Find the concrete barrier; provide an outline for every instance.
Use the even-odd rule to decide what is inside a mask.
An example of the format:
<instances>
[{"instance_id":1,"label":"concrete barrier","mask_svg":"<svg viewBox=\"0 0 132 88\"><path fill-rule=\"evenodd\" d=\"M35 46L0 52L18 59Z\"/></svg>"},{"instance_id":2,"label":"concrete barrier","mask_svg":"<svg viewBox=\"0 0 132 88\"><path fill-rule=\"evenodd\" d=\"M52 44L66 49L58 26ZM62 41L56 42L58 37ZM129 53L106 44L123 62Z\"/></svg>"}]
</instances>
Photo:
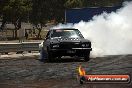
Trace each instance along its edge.
<instances>
[{"instance_id":1,"label":"concrete barrier","mask_svg":"<svg viewBox=\"0 0 132 88\"><path fill-rule=\"evenodd\" d=\"M0 43L0 53L6 53L13 52L17 52L30 51L40 51L40 50L39 46L40 42L23 42L21 43Z\"/></svg>"}]
</instances>

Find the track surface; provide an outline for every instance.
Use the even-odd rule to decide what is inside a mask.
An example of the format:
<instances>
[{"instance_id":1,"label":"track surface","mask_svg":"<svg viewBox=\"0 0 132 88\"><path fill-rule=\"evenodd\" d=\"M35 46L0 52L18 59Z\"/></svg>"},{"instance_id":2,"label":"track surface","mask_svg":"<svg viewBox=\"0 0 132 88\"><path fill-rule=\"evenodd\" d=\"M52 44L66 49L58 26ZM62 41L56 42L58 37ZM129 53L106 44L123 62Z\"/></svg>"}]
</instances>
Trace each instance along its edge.
<instances>
[{"instance_id":1,"label":"track surface","mask_svg":"<svg viewBox=\"0 0 132 88\"><path fill-rule=\"evenodd\" d=\"M132 55L117 55L115 56L111 56L92 58L89 62L85 62L82 60L77 60L74 58L63 58L63 60L56 60L56 61L51 63L47 62L42 62L37 59L38 58L30 59L28 58L20 59L0 60L0 88L132 88L132 83L128 84L86 84L80 85L76 79L77 73L78 75L78 71L77 69L80 64L84 67L88 75L89 74L128 74L132 75Z\"/></svg>"}]
</instances>

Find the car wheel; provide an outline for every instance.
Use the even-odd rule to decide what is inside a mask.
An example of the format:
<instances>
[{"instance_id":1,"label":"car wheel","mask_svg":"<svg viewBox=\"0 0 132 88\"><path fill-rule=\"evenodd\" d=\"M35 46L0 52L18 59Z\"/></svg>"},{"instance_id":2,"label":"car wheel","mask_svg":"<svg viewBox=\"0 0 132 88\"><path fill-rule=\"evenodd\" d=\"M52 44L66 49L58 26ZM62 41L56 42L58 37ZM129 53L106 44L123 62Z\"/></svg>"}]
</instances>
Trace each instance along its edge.
<instances>
[{"instance_id":1,"label":"car wheel","mask_svg":"<svg viewBox=\"0 0 132 88\"><path fill-rule=\"evenodd\" d=\"M53 62L53 56L51 52L49 50L48 53L48 60L49 62Z\"/></svg>"},{"instance_id":2,"label":"car wheel","mask_svg":"<svg viewBox=\"0 0 132 88\"><path fill-rule=\"evenodd\" d=\"M90 51L84 55L84 59L85 61L89 61L90 60L89 56L90 58Z\"/></svg>"},{"instance_id":3,"label":"car wheel","mask_svg":"<svg viewBox=\"0 0 132 88\"><path fill-rule=\"evenodd\" d=\"M42 48L41 47L40 54L40 61L45 61L47 59L47 55L46 51Z\"/></svg>"}]
</instances>

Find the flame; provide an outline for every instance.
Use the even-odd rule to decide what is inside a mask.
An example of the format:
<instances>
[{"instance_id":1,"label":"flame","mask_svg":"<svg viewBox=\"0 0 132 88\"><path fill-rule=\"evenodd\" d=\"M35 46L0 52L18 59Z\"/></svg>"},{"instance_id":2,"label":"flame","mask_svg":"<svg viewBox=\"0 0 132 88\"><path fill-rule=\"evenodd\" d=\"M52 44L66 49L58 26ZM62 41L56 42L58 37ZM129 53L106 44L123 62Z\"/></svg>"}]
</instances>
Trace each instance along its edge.
<instances>
[{"instance_id":1,"label":"flame","mask_svg":"<svg viewBox=\"0 0 132 88\"><path fill-rule=\"evenodd\" d=\"M78 71L79 69L79 74L80 76L84 76L86 74L84 68L83 69L81 65L80 64Z\"/></svg>"}]
</instances>

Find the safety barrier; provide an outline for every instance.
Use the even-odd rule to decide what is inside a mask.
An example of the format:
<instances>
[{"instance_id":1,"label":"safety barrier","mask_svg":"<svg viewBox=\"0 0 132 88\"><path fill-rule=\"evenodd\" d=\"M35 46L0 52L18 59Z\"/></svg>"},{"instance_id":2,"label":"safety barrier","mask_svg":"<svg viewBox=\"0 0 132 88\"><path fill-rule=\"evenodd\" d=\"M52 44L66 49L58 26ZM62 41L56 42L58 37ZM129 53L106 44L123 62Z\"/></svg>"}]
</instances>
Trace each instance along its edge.
<instances>
[{"instance_id":1,"label":"safety barrier","mask_svg":"<svg viewBox=\"0 0 132 88\"><path fill-rule=\"evenodd\" d=\"M40 51L40 50L39 46L40 42L23 42L21 43L0 43L0 53L5 53L14 52L18 52L29 51L27 52L36 51Z\"/></svg>"}]
</instances>

